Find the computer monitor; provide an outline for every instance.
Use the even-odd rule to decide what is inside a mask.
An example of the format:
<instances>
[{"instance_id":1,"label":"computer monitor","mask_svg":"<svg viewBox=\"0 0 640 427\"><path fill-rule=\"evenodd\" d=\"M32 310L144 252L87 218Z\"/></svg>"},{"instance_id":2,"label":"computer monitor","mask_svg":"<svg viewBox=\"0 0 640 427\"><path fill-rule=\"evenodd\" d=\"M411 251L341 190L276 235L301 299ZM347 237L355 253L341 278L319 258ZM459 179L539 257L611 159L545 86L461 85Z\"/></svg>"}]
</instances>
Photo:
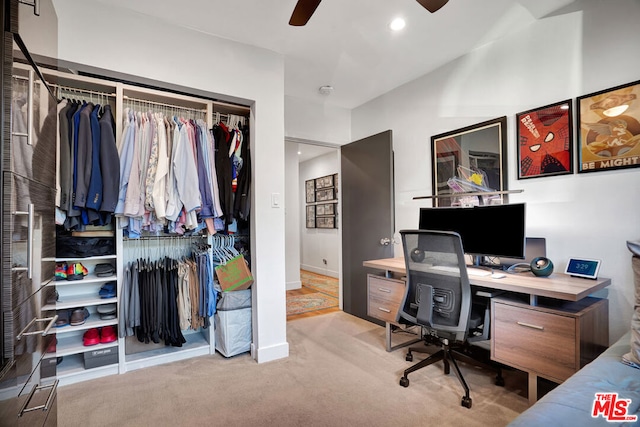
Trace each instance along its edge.
<instances>
[{"instance_id":1,"label":"computer monitor","mask_svg":"<svg viewBox=\"0 0 640 427\"><path fill-rule=\"evenodd\" d=\"M546 239L538 237L526 237L525 242L525 255L524 259L507 257L500 257L500 264L504 267L506 267L517 264L530 264L532 260L538 257L546 257Z\"/></svg>"},{"instance_id":2,"label":"computer monitor","mask_svg":"<svg viewBox=\"0 0 640 427\"><path fill-rule=\"evenodd\" d=\"M504 257L515 258L525 260L525 203L516 204L492 205L469 207L450 207L420 208L419 228L427 230L453 231L460 234L464 250L466 254L474 255L474 264L482 264L485 257Z\"/></svg>"}]
</instances>

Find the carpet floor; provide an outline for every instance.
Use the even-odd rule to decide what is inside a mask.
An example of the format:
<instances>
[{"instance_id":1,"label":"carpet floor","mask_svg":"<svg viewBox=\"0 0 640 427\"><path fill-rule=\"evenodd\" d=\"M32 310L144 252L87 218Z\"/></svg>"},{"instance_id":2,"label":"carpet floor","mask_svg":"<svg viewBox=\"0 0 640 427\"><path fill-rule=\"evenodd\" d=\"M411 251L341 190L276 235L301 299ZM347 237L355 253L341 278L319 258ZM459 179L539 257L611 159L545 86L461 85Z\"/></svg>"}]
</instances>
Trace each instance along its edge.
<instances>
[{"instance_id":1,"label":"carpet floor","mask_svg":"<svg viewBox=\"0 0 640 427\"><path fill-rule=\"evenodd\" d=\"M461 364L461 369L470 388L473 405L470 410L459 405L462 391L455 374L444 375L440 362L411 374L409 388L401 387L398 382L403 370L410 365L403 350L385 352L385 328L339 311L320 316L306 317L287 322L287 341L289 345L289 357L265 363L257 364L248 353L227 359L219 355L198 357L61 387L58 391L58 425L62 427L82 425L86 427L103 426L276 426L280 427L351 426L383 427L448 426L505 426L527 407L527 391L526 374L516 371L505 371L506 387L494 386L492 372ZM401 334L393 338L395 344L403 339Z\"/></svg>"}]
</instances>

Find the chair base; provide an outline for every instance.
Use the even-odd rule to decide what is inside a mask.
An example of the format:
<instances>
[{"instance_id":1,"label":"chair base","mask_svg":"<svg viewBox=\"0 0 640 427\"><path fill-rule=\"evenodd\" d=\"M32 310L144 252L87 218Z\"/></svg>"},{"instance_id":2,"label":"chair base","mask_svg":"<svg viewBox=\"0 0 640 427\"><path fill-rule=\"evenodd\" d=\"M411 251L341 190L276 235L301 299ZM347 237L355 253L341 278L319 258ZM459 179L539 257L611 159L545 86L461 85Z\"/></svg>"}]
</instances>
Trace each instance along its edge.
<instances>
[{"instance_id":1,"label":"chair base","mask_svg":"<svg viewBox=\"0 0 640 427\"><path fill-rule=\"evenodd\" d=\"M470 396L470 390L458 366L456 359L465 362L482 366L496 370L497 374L495 384L499 386L504 386L504 380L501 367L491 364L482 362L465 353L470 351L468 346L464 346L453 348L447 344L442 344L441 349L428 357L405 370L403 376L400 380L399 384L404 387L408 387L409 383L408 374L439 361L443 361L445 375L450 374L450 366L453 365L455 374L463 388L465 393L461 399L461 406L471 408L472 404L472 400ZM406 357L406 361L412 361L413 357L412 352L424 352L426 348L409 347Z\"/></svg>"}]
</instances>

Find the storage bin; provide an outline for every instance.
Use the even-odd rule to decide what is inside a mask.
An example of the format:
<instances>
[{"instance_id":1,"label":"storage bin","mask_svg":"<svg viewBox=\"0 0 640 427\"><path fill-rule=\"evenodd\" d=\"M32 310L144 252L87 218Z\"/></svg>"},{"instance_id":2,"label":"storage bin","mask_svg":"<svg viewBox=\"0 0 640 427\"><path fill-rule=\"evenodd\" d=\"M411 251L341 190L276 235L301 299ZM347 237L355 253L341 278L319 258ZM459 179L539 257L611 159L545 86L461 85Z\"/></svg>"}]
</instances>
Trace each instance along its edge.
<instances>
[{"instance_id":1,"label":"storage bin","mask_svg":"<svg viewBox=\"0 0 640 427\"><path fill-rule=\"evenodd\" d=\"M118 363L118 346L103 349L88 351L84 353L84 363L85 369L96 368L96 367L108 365Z\"/></svg>"},{"instance_id":2,"label":"storage bin","mask_svg":"<svg viewBox=\"0 0 640 427\"><path fill-rule=\"evenodd\" d=\"M250 306L245 308L228 310L217 310L214 318L215 326L215 346L216 350L226 357L230 357L239 354L250 351L252 339L252 319L251 317L252 311Z\"/></svg>"}]
</instances>

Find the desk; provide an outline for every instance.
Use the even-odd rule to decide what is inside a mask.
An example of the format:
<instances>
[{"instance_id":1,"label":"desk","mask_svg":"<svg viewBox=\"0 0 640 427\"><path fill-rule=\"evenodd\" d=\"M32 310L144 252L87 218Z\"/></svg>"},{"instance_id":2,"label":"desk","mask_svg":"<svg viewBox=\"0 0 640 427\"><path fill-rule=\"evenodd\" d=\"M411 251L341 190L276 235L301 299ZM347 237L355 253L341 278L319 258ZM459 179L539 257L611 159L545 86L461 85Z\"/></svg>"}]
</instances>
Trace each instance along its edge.
<instances>
[{"instance_id":1,"label":"desk","mask_svg":"<svg viewBox=\"0 0 640 427\"><path fill-rule=\"evenodd\" d=\"M545 278L534 276L530 273L516 273L497 280L489 276L469 276L470 285L484 288L490 291L501 291L498 297L492 298L491 345L491 359L529 373L529 401L532 405L537 399L537 379L542 377L558 383L565 380L608 347L608 300L590 297L593 293L610 285L611 279L601 278L595 280L583 279L557 273ZM387 350L391 352L391 329L395 322L404 291L405 263L403 257L363 261L365 267L384 271L384 276L372 274L368 276L369 315L385 321L387 329Z\"/></svg>"}]
</instances>

